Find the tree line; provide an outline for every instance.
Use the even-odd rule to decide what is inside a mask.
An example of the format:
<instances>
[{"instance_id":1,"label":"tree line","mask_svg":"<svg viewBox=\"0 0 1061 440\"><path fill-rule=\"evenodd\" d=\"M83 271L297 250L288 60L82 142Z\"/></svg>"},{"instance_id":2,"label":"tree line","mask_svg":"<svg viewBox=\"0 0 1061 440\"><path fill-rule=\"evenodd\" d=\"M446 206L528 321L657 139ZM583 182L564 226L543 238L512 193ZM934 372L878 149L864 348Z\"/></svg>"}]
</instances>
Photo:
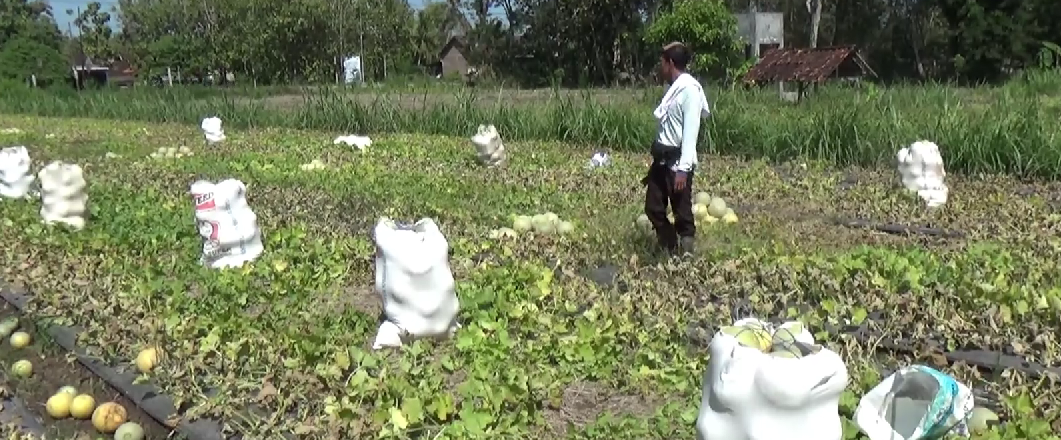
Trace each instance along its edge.
<instances>
[{"instance_id":1,"label":"tree line","mask_svg":"<svg viewBox=\"0 0 1061 440\"><path fill-rule=\"evenodd\" d=\"M265 84L334 82L344 56L361 55L368 80L434 73L440 49L455 35L464 43L463 54L486 75L527 86L560 85L568 86L609 85L650 80L661 43L681 39L694 47L696 69L713 79L733 78L749 67L736 34L735 13L754 9L784 13L785 45L795 47L855 44L883 80L957 80L971 82L998 81L1024 68L1055 65L1061 36L1061 3L1051 0L569 0L434 0L416 10L405 0L121 0L107 6L95 1L79 11L56 11L43 0L0 0L0 78L24 82L31 74L44 81L67 78L72 54L81 50L94 60L126 59L146 76L156 76L171 68L195 76L232 74L244 81ZM57 14L70 15L78 36L70 35L56 25Z\"/></svg>"}]
</instances>

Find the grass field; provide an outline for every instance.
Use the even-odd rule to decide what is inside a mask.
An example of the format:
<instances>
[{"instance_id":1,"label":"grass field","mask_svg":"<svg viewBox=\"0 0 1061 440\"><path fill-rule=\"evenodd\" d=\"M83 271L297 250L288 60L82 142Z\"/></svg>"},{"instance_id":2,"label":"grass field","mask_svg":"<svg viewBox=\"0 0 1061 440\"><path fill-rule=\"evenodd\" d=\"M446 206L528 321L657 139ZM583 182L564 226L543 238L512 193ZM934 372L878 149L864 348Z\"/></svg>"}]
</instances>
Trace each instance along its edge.
<instances>
[{"instance_id":1,"label":"grass field","mask_svg":"<svg viewBox=\"0 0 1061 440\"><path fill-rule=\"evenodd\" d=\"M654 136L655 123L650 114L664 89L520 90L502 88L376 87L345 89L322 86L300 89L256 89L148 88L77 93L10 89L0 93L0 112L49 116L192 123L197 124L204 116L220 115L229 128L288 128L375 134L415 133L465 137L482 123L494 123L508 140L565 142L579 147L598 147L616 151L643 152ZM959 88L940 85L893 87L825 87L800 105L780 102L774 89L754 90L709 89L715 115L706 124L702 151L752 159L789 160L802 157L840 165L889 166L897 149L920 139L929 139L942 146L949 170L970 173L1001 173L1024 177L1061 179L1061 130L1057 122L1061 115L1061 77L1055 73L1035 73L996 88Z\"/></svg>"},{"instance_id":2,"label":"grass field","mask_svg":"<svg viewBox=\"0 0 1061 440\"><path fill-rule=\"evenodd\" d=\"M916 362L941 368L976 388L981 405L998 408L1007 422L991 439L1047 439L1061 430L1061 389L1045 367L1061 367L1061 280L1059 268L1061 184L999 176L949 175L950 203L931 212L899 190L893 168L838 166L822 161L770 162L704 154L696 189L726 198L742 218L738 224L701 227L698 256L665 262L649 255L646 235L632 226L643 196L638 181L647 166L643 153L615 151L612 167L589 171L584 168L594 146L542 141L509 141L510 165L497 171L478 168L466 137L382 133L363 154L330 143L339 132L229 126L227 142L207 148L197 127L188 125L0 115L0 128L18 127L23 133L0 135L0 145L28 145L37 167L56 159L82 164L88 178L92 220L80 233L40 225L37 202L3 201L0 278L33 291L32 314L85 327L84 342L111 365L126 364L145 344L160 344L169 356L150 379L185 404L187 417L218 416L251 438L271 438L281 432L297 432L305 438L531 438L612 439L691 438L710 335L740 306L767 318L801 318L846 360L852 379L840 408L849 417L861 395L891 368ZM370 352L380 306L372 288L373 250L368 231L381 214L406 219L436 217L450 242L464 325L452 342L417 342L397 352ZM242 178L265 234L267 251L254 265L235 271L212 272L197 265L200 247L187 186L200 178ZM490 240L487 231L510 224L510 215L549 211L576 223L574 235ZM158 147L191 146L197 155L180 159L148 159ZM961 236L884 233L891 225L938 228ZM320 158L328 170L301 172L299 165ZM860 438L847 422L845 438ZM1016 355L1031 363L1012 365Z\"/></svg>"}]
</instances>

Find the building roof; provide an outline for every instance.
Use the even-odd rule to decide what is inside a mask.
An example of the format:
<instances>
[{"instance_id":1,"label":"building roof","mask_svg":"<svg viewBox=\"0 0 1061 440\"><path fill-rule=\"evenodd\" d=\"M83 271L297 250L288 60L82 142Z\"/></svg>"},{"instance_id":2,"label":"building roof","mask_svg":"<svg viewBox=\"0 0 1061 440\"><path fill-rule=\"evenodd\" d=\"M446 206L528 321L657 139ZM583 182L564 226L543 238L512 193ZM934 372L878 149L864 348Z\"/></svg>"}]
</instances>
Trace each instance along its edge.
<instances>
[{"instance_id":1,"label":"building roof","mask_svg":"<svg viewBox=\"0 0 1061 440\"><path fill-rule=\"evenodd\" d=\"M134 75L138 72L129 62L124 59L120 59L113 62L109 67L112 74L119 75Z\"/></svg>"},{"instance_id":2,"label":"building roof","mask_svg":"<svg viewBox=\"0 0 1061 440\"><path fill-rule=\"evenodd\" d=\"M97 67L101 67L93 60L82 51L78 50L71 58L71 64L75 66L79 67L83 66L87 68Z\"/></svg>"},{"instance_id":3,"label":"building roof","mask_svg":"<svg viewBox=\"0 0 1061 440\"><path fill-rule=\"evenodd\" d=\"M445 58L449 51L453 49L460 49L465 46L457 36L452 36L447 42L440 51L438 57L440 59Z\"/></svg>"},{"instance_id":4,"label":"building roof","mask_svg":"<svg viewBox=\"0 0 1061 440\"><path fill-rule=\"evenodd\" d=\"M876 73L872 70L858 52L856 46L840 46L827 48L782 48L770 50L764 54L759 62L749 70L742 80L746 82L775 82L782 81L821 82L826 80L846 62L852 62L866 75L876 77Z\"/></svg>"},{"instance_id":5,"label":"building roof","mask_svg":"<svg viewBox=\"0 0 1061 440\"><path fill-rule=\"evenodd\" d=\"M129 58L120 54L108 62L101 62L88 56L83 51L78 50L69 58L73 68L79 70L83 68L87 70L98 71L108 70L111 75L136 75L137 69L129 62Z\"/></svg>"}]
</instances>

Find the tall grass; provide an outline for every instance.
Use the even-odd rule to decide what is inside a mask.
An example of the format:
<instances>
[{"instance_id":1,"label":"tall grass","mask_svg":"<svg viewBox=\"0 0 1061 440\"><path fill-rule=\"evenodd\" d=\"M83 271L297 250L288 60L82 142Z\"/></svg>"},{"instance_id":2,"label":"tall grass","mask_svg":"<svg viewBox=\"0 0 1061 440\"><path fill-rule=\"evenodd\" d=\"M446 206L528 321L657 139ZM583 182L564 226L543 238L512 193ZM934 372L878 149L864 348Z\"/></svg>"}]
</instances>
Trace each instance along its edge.
<instances>
[{"instance_id":1,"label":"tall grass","mask_svg":"<svg viewBox=\"0 0 1061 440\"><path fill-rule=\"evenodd\" d=\"M841 165L871 166L891 162L897 149L919 139L932 140L942 146L949 170L970 173L1003 173L1026 177L1061 179L1061 141L1058 126L1061 102L1043 97L1042 91L1056 88L1051 81L1038 77L994 89L961 89L939 86L886 88L824 88L799 104L782 103L771 91L716 90L710 93L715 115L705 123L705 152L784 160L798 157L828 161ZM327 87L306 89L304 102L282 108L263 94L240 91L204 92L179 88L59 93L19 88L0 91L0 112L55 116L137 120L197 124L204 116L221 115L227 127L244 128L271 126L318 129L341 133L417 132L467 137L481 123L494 123L506 139L559 141L619 150L646 150L655 133L655 124L650 113L663 90L590 91L569 93L544 91L536 98L508 99L506 92L494 90L401 92L364 90L353 93Z\"/></svg>"}]
</instances>

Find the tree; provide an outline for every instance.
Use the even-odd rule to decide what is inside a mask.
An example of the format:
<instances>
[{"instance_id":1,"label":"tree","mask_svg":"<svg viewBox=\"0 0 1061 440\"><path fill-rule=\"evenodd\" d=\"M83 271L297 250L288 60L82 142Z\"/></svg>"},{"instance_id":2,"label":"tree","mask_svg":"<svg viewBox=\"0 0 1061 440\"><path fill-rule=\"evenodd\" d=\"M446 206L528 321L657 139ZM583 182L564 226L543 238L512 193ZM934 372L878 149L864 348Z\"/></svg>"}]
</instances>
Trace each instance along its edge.
<instances>
[{"instance_id":1,"label":"tree","mask_svg":"<svg viewBox=\"0 0 1061 440\"><path fill-rule=\"evenodd\" d=\"M157 73L171 67L191 76L230 71L259 83L334 81L339 56L361 55L367 78L382 78L393 73L420 72L437 61L437 52L451 36L460 36L466 45L465 54L476 66L487 67L503 80L516 80L524 85L599 85L636 82L652 71L662 45L674 39L686 42L697 55L692 69L699 73L733 76L743 64L732 11L746 11L751 0L434 0L415 13L407 0L214 0L206 3L183 0L120 0L116 14L91 4L77 20L88 55L105 58L120 46L133 54L139 70ZM1059 3L1048 0L880 0L862 2L813 0L809 11L806 0L753 0L759 11L783 12L786 46L856 44L875 70L887 79L943 79L952 72L970 81L1003 77L1004 73L1027 65L1045 41L1061 42L1061 25L1044 19L1061 11ZM16 34L58 48L60 37L44 0L0 0L0 42ZM116 15L122 24L121 34L110 30L110 19ZM506 19L491 16L500 9Z\"/></svg>"},{"instance_id":2,"label":"tree","mask_svg":"<svg viewBox=\"0 0 1061 440\"><path fill-rule=\"evenodd\" d=\"M113 30L110 26L111 16L109 12L103 10L101 3L94 1L89 3L85 9L80 10L72 22L79 30L79 37L84 53L94 60L106 61L114 57L116 51L113 39ZM67 10L67 15L74 15L74 10Z\"/></svg>"},{"instance_id":3,"label":"tree","mask_svg":"<svg viewBox=\"0 0 1061 440\"><path fill-rule=\"evenodd\" d=\"M7 40L0 48L0 78L19 81L28 81L31 76L35 75L39 85L46 84L54 84L61 81L70 76L69 66L60 51L41 42L20 36Z\"/></svg>"},{"instance_id":4,"label":"tree","mask_svg":"<svg viewBox=\"0 0 1061 440\"><path fill-rule=\"evenodd\" d=\"M168 67L176 71L195 73L208 71L214 55L208 46L203 9L190 2L181 0L119 0L118 15L123 28L119 37L124 45L132 54L139 70L155 75L164 73ZM249 22L253 22L255 18L247 17Z\"/></svg>"},{"instance_id":5,"label":"tree","mask_svg":"<svg viewBox=\"0 0 1061 440\"><path fill-rule=\"evenodd\" d=\"M690 68L693 73L724 75L741 65L741 45L737 35L736 18L721 0L681 0L670 9L662 12L648 28L645 39L660 47L672 41L681 41L694 52L694 59Z\"/></svg>"},{"instance_id":6,"label":"tree","mask_svg":"<svg viewBox=\"0 0 1061 440\"><path fill-rule=\"evenodd\" d=\"M0 0L0 46L17 37L40 43L48 47L59 50L62 39L52 15L52 9L46 2L39 0Z\"/></svg>"},{"instance_id":7,"label":"tree","mask_svg":"<svg viewBox=\"0 0 1061 440\"><path fill-rule=\"evenodd\" d=\"M415 29L413 33L413 47L417 64L423 67L434 64L440 49L445 45L451 35L457 35L458 24L450 18L451 14L450 10L452 6L448 2L435 1L426 4L423 9L416 13L415 24Z\"/></svg>"},{"instance_id":8,"label":"tree","mask_svg":"<svg viewBox=\"0 0 1061 440\"><path fill-rule=\"evenodd\" d=\"M9 0L0 0L0 78L25 82L35 74L40 84L68 76L68 67L61 52L61 37L52 15L51 7L43 1Z\"/></svg>"},{"instance_id":9,"label":"tree","mask_svg":"<svg viewBox=\"0 0 1061 440\"><path fill-rule=\"evenodd\" d=\"M968 81L995 81L1005 78L1010 71L1033 64L1041 44L1036 37L1042 32L1035 16L1036 3L1022 0L938 0L941 13L950 30L948 37L954 74L959 78Z\"/></svg>"},{"instance_id":10,"label":"tree","mask_svg":"<svg viewBox=\"0 0 1061 440\"><path fill-rule=\"evenodd\" d=\"M571 86L613 84L622 69L632 64L635 57L624 56L633 53L640 52L641 44L630 44L642 35L646 17L655 6L656 0L503 0L502 5L513 22L504 32L490 32L501 39L507 53L494 55L492 60L506 63L492 67L522 79L527 85L543 85L549 83ZM500 24L492 24L498 31Z\"/></svg>"}]
</instances>

